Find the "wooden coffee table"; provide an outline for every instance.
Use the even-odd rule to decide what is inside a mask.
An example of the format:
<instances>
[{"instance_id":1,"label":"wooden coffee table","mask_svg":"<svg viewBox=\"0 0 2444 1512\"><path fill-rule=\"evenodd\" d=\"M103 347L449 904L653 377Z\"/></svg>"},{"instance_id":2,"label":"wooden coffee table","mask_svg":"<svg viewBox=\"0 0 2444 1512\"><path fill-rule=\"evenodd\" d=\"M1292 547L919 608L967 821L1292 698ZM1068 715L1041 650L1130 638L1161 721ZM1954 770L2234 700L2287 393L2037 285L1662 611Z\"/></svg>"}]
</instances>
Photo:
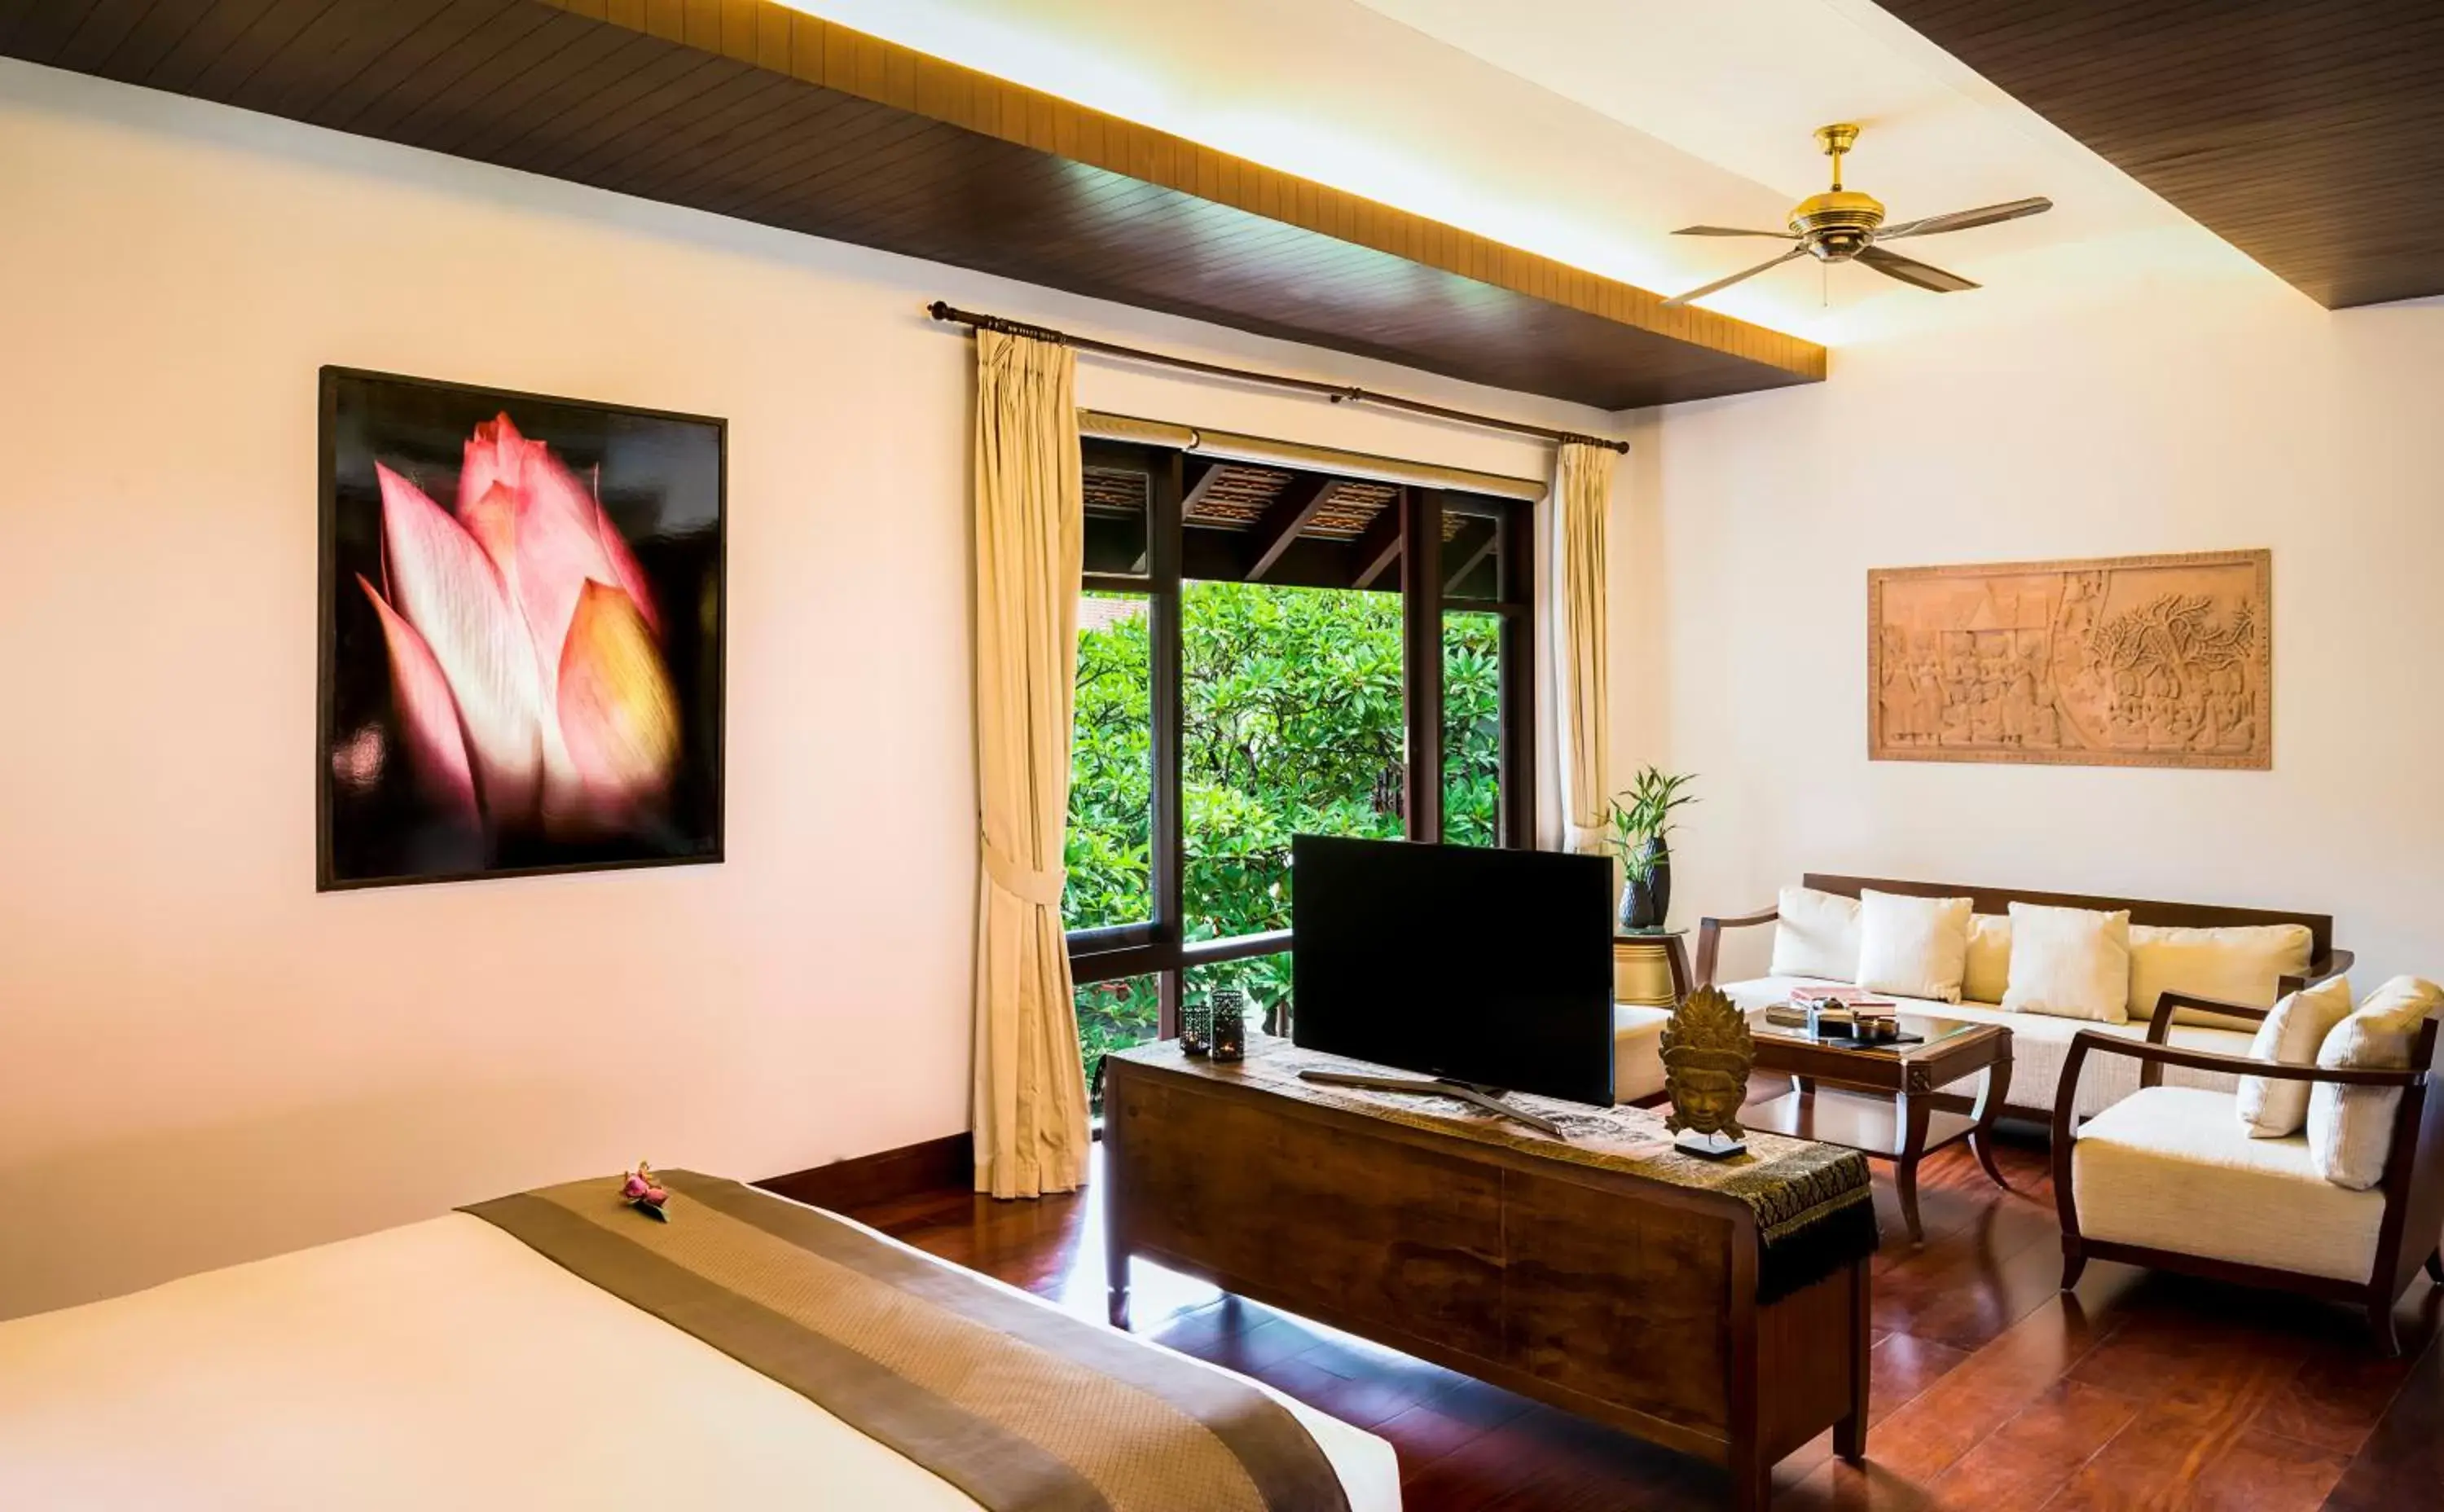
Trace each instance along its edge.
<instances>
[{"instance_id":1,"label":"wooden coffee table","mask_svg":"<svg viewBox=\"0 0 2444 1512\"><path fill-rule=\"evenodd\" d=\"M1774 1024L1761 1009L1749 1015L1755 1050L1754 1071L1791 1078L1790 1092L1745 1106L1739 1117L1748 1127L1844 1146L1894 1163L1902 1211L1912 1243L1924 1243L1916 1192L1916 1166L1927 1152L1965 1138L1990 1179L2008 1188L1991 1156L1991 1123L2009 1096L2012 1061L2011 1034L2001 1026L1929 1016L1900 1015L1900 1029L1919 1043L1871 1044L1812 1037L1805 1026ZM1982 1071L1984 1075L1972 1111L1966 1115L1935 1105L1937 1089ZM1820 1097L1818 1083L1842 1090Z\"/></svg>"}]
</instances>

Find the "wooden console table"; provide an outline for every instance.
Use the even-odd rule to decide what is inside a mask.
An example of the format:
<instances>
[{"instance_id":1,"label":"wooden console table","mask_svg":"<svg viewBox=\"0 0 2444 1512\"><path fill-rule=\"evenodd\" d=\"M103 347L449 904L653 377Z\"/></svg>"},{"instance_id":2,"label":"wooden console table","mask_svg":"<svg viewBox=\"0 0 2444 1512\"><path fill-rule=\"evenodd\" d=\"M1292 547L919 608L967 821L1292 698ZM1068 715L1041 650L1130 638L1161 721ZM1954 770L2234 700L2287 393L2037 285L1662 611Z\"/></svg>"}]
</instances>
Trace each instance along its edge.
<instances>
[{"instance_id":1,"label":"wooden console table","mask_svg":"<svg viewBox=\"0 0 2444 1512\"><path fill-rule=\"evenodd\" d=\"M1577 1111L1569 1146L1425 1097L1373 1111L1362 1096L1307 1089L1289 1067L1328 1059L1264 1039L1239 1067L1186 1058L1169 1042L1107 1058L1103 1188L1113 1321L1125 1327L1130 1260L1139 1256L1727 1467L1736 1508L1765 1508L1774 1463L1829 1428L1840 1455L1862 1457L1867 1421L1871 1224L1855 1252L1826 1243L1825 1268L1778 1300L1762 1302L1759 1209L1733 1192L1668 1179L1676 1161L1655 1114L1527 1099L1538 1112ZM1816 1175L1789 1189L1864 1190L1859 1157L1765 1135L1766 1152ZM1657 1176L1589 1163L1602 1137L1619 1145L1624 1130ZM1845 1195L1822 1208L1854 1220ZM1777 1168L1751 1159L1750 1176Z\"/></svg>"}]
</instances>

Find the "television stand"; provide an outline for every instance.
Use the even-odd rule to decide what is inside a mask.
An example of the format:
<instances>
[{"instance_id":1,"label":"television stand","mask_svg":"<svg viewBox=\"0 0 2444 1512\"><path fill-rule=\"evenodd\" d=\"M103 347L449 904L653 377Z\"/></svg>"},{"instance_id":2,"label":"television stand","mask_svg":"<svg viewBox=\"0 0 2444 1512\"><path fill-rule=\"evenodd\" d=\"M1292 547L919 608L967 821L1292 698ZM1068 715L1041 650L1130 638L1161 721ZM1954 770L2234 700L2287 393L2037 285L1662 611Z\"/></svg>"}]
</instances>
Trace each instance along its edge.
<instances>
[{"instance_id":1,"label":"television stand","mask_svg":"<svg viewBox=\"0 0 2444 1512\"><path fill-rule=\"evenodd\" d=\"M1567 1138L1559 1124L1509 1103L1504 1090L1445 1078L1379 1076L1308 1069L1298 1072L1300 1079L1319 1084L1447 1097L1522 1123L1556 1138Z\"/></svg>"},{"instance_id":2,"label":"television stand","mask_svg":"<svg viewBox=\"0 0 2444 1512\"><path fill-rule=\"evenodd\" d=\"M1768 1512L1775 1465L1830 1429L1833 1452L1856 1464L1867 1448L1874 1212L1863 1156L1755 1131L1748 1162L1736 1171L1672 1155L1660 1115L1624 1107L1571 1124L1568 1143L1491 1118L1430 1116L1296 1075L1309 1069L1350 1076L1399 1074L1250 1035L1244 1062L1215 1062L1161 1041L1106 1057L1100 1193L1112 1321L1125 1327L1133 1257L1726 1467L1728 1486L1656 1456L1639 1462L1727 1512ZM1776 1237L1758 1214L1768 1205L1799 1220Z\"/></svg>"}]
</instances>

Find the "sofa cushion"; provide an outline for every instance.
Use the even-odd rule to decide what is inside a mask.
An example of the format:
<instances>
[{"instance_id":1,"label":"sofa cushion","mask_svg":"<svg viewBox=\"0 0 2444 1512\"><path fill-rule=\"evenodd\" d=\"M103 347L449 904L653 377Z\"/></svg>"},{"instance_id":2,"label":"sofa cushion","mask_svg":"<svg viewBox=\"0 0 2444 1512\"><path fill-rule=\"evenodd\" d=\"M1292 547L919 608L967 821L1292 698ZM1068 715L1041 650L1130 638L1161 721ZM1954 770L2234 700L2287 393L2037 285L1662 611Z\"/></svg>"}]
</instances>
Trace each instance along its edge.
<instances>
[{"instance_id":1,"label":"sofa cushion","mask_svg":"<svg viewBox=\"0 0 2444 1512\"><path fill-rule=\"evenodd\" d=\"M2159 994L2169 989L2259 1008L2269 1007L2278 998L2281 976L2305 977L2309 969L2314 938L2305 925L2280 925L2205 928L2176 928L2132 925L2129 931L2130 971L2128 1016L2143 1022L2152 1018ZM2254 1022L2182 1007L2175 1012L2175 1023L2200 1023L2255 1030Z\"/></svg>"},{"instance_id":2,"label":"sofa cushion","mask_svg":"<svg viewBox=\"0 0 2444 1512\"><path fill-rule=\"evenodd\" d=\"M1664 1091L1664 1073L1660 1056L1660 1035L1671 1015L1668 1009L1616 1003L1613 1009L1615 1043L1614 1099L1617 1104L1634 1101Z\"/></svg>"},{"instance_id":3,"label":"sofa cushion","mask_svg":"<svg viewBox=\"0 0 2444 1512\"><path fill-rule=\"evenodd\" d=\"M1965 1000L1999 1005L2007 990L2010 947L2010 923L2008 915L1972 914L1965 956L1962 996Z\"/></svg>"},{"instance_id":4,"label":"sofa cushion","mask_svg":"<svg viewBox=\"0 0 2444 1512\"><path fill-rule=\"evenodd\" d=\"M1786 886L1780 890L1770 971L1777 976L1810 978L1852 984L1857 980L1860 952L1860 904L1857 899L1801 887Z\"/></svg>"},{"instance_id":5,"label":"sofa cushion","mask_svg":"<svg viewBox=\"0 0 2444 1512\"><path fill-rule=\"evenodd\" d=\"M2013 1032L2013 1075L2007 1103L2012 1107L2050 1113L2071 1040L2082 1030L2095 1030L2131 1041L2144 1041L2147 1025L2135 1023L2113 1024L2007 1012L1988 1005L1895 999L1898 1011L2001 1025ZM2125 1056L2091 1054L2084 1064L2076 1110L2083 1116L2097 1113L2138 1089L2140 1061ZM1793 987L1829 985L1823 980L1772 976L1721 986L1736 1004L1750 1010L1787 1002ZM2251 1037L2231 1029L2174 1024L2169 1043L2234 1057L2248 1054ZM2236 1088L2236 1076L2178 1066L2166 1068L2165 1083L2230 1092ZM1982 1078L1972 1075L1941 1090L1973 1097Z\"/></svg>"},{"instance_id":6,"label":"sofa cushion","mask_svg":"<svg viewBox=\"0 0 2444 1512\"><path fill-rule=\"evenodd\" d=\"M2306 1120L2306 1140L2319 1172L2327 1180L2353 1189L2372 1189L2381 1180L2391 1143L2399 1092L2397 1088L2351 1087L2320 1083L2312 1090ZM2444 1002L2444 990L2422 979L2399 975L2388 981L2329 1032L2315 1060L2320 1066L2406 1070L2419 1024Z\"/></svg>"},{"instance_id":7,"label":"sofa cushion","mask_svg":"<svg viewBox=\"0 0 2444 1512\"><path fill-rule=\"evenodd\" d=\"M2353 1012L2348 978L2337 977L2289 994L2277 1003L2251 1040L2250 1058L2272 1063L2312 1066L2330 1030ZM2244 1075L2236 1090L2236 1111L2246 1132L2256 1137L2286 1137L2302 1133L2307 1117L2312 1083Z\"/></svg>"},{"instance_id":8,"label":"sofa cushion","mask_svg":"<svg viewBox=\"0 0 2444 1512\"><path fill-rule=\"evenodd\" d=\"M2342 1280L2364 1281L2371 1272L2385 1205L2379 1193L2346 1189L2322 1179L2305 1138L2251 1139L2242 1130L2231 1094L2167 1086L2139 1090L2081 1127L2073 1149L2072 1176L2080 1230L2088 1238Z\"/></svg>"},{"instance_id":9,"label":"sofa cushion","mask_svg":"<svg viewBox=\"0 0 2444 1512\"><path fill-rule=\"evenodd\" d=\"M2013 935L2008 984L2002 1005L2008 1011L2119 1023L2126 1018L2129 980L2128 911L2101 912L2015 903L2009 905Z\"/></svg>"},{"instance_id":10,"label":"sofa cushion","mask_svg":"<svg viewBox=\"0 0 2444 1512\"><path fill-rule=\"evenodd\" d=\"M1952 1003L1961 1000L1972 903L1971 898L1933 898L1863 890L1861 896L1859 986L1872 991Z\"/></svg>"}]
</instances>

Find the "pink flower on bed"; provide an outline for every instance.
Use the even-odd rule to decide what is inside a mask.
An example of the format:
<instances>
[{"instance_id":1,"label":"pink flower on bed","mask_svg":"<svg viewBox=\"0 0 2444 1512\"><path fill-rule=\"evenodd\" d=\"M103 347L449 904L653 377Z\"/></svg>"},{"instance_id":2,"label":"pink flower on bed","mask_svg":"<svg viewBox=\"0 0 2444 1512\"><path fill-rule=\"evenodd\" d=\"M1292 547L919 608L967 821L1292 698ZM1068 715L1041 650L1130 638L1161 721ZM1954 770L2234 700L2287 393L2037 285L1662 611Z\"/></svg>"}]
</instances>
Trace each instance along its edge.
<instances>
[{"instance_id":1,"label":"pink flower on bed","mask_svg":"<svg viewBox=\"0 0 2444 1512\"><path fill-rule=\"evenodd\" d=\"M647 1163L640 1160L636 1171L627 1174L622 1183L621 1196L639 1210L667 1221L668 1191L662 1187Z\"/></svg>"},{"instance_id":2,"label":"pink flower on bed","mask_svg":"<svg viewBox=\"0 0 2444 1512\"><path fill-rule=\"evenodd\" d=\"M356 579L380 618L391 661L394 699L415 771L435 807L471 825L575 836L620 827L666 793L679 751L679 714L659 642L660 618L642 571L589 486L581 483L543 442L523 437L506 415L477 426L467 445L453 514L400 474L379 463L385 560L385 588Z\"/></svg>"}]
</instances>

